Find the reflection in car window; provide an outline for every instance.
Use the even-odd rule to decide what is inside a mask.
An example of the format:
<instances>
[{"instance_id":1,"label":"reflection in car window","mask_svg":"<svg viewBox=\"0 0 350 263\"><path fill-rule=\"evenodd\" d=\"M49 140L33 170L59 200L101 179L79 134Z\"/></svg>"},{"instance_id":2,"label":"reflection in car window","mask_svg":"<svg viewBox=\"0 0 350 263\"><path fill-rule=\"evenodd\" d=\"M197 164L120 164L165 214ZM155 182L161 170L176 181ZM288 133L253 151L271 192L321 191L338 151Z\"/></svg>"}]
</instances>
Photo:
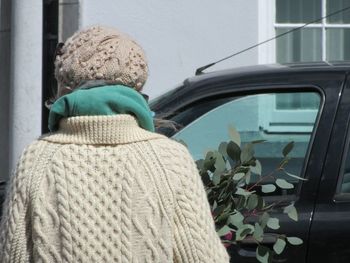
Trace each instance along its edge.
<instances>
[{"instance_id":1,"label":"reflection in car window","mask_svg":"<svg viewBox=\"0 0 350 263\"><path fill-rule=\"evenodd\" d=\"M316 120L320 103L320 97L318 93L314 92L302 92L301 94L305 99L309 99L317 103L317 108L311 109L307 111L296 108L291 108L284 110L279 110L277 114L283 114L283 122L275 122L276 106L275 108L277 94L267 94L251 95L238 98L229 98L218 100L213 100L185 110L173 118L179 123L183 123L185 127L174 135L173 138L184 141L188 146L191 153L196 160L204 157L205 153L209 150L216 149L221 142L230 140L228 130L229 125L234 126L241 136L242 144L257 140L266 140L266 142L255 145L255 155L261 163L265 174L274 170L282 159L282 151L285 145L293 141L295 146L290 155L291 160L287 167L289 172L298 176L302 176L303 167L312 133ZM297 93L280 93L278 96L279 100L283 99L286 101ZM281 173L276 176L281 176L291 183L297 184L298 180ZM275 128L280 125L279 129Z\"/></svg>"},{"instance_id":2,"label":"reflection in car window","mask_svg":"<svg viewBox=\"0 0 350 263\"><path fill-rule=\"evenodd\" d=\"M350 151L349 146L350 140L348 139L346 150L344 153L345 155L346 153L345 158L343 161L343 167L341 171L341 175L339 178L340 181L338 185L338 189L337 193L340 194L350 194Z\"/></svg>"}]
</instances>

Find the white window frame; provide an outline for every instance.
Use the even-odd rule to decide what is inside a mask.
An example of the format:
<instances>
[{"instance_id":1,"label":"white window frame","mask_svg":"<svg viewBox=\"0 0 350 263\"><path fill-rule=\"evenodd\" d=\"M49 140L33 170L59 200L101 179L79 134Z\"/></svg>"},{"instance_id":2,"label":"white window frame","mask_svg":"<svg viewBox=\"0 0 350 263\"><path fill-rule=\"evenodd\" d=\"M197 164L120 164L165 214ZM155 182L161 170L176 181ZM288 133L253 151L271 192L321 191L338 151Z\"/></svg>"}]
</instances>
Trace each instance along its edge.
<instances>
[{"instance_id":1,"label":"white window frame","mask_svg":"<svg viewBox=\"0 0 350 263\"><path fill-rule=\"evenodd\" d=\"M318 110L307 109L303 110L278 110L276 107L276 97L272 97L267 101L259 101L260 112L268 110L272 114L267 118L259 118L262 129L268 132L288 132L305 133L312 132L312 125L307 125L313 122L313 119ZM294 28L303 26L305 24L299 23L276 23L276 0L267 0L263 1L258 1L259 15L259 42L262 42L275 36L276 36L276 29L281 28L293 29ZM306 26L306 28L322 28L322 60L326 62L327 55L326 30L332 28L350 28L350 24L331 24L327 23L327 19L324 19L318 23ZM259 64L263 64L276 63L276 41L274 40L260 46L259 47ZM322 0L322 17L327 16L327 0Z\"/></svg>"},{"instance_id":2,"label":"white window frame","mask_svg":"<svg viewBox=\"0 0 350 263\"><path fill-rule=\"evenodd\" d=\"M317 29L321 29L321 34L322 44L321 48L322 52L322 61L327 61L327 53L326 55L327 47L327 41L326 31L327 29L338 28L350 28L350 24L333 24L327 23L327 19L324 19L319 22L320 23L307 25L305 28ZM275 29L279 29L283 28L288 29L294 29L292 28L300 27L304 25L304 23L278 23L274 22L274 27ZM322 0L321 13L322 17L325 17L327 14L327 1L333 1L331 0ZM274 21L275 21L275 15L274 17Z\"/></svg>"}]
</instances>

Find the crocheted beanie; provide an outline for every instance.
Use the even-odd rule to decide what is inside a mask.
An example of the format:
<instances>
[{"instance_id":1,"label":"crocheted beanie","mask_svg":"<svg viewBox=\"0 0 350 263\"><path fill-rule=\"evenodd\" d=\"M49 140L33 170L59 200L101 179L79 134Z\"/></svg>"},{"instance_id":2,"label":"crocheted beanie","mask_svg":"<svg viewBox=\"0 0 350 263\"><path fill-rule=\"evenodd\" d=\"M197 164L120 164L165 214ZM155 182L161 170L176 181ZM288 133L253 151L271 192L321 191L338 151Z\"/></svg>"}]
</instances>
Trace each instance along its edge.
<instances>
[{"instance_id":1,"label":"crocheted beanie","mask_svg":"<svg viewBox=\"0 0 350 263\"><path fill-rule=\"evenodd\" d=\"M94 80L102 80L111 84L120 84L128 86L140 91L145 83L147 78L148 68L144 52L138 44L126 34L122 33L115 29L101 26L94 26L78 32L77 32L66 41L56 58L55 63L55 75L58 82L58 96L63 95L83 84L84 82Z\"/></svg>"}]
</instances>

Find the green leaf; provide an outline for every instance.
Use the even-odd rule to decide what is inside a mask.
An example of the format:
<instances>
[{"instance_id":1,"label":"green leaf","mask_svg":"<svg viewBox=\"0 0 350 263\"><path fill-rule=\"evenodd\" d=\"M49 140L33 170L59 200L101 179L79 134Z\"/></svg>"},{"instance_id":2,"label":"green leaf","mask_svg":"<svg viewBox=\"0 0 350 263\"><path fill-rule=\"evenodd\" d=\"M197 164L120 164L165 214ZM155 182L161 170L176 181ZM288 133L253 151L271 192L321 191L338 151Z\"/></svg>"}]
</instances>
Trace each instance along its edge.
<instances>
[{"instance_id":1,"label":"green leaf","mask_svg":"<svg viewBox=\"0 0 350 263\"><path fill-rule=\"evenodd\" d=\"M262 185L261 190L263 193L270 193L275 191L276 190L276 186L272 184L265 184L267 185Z\"/></svg>"},{"instance_id":2,"label":"green leaf","mask_svg":"<svg viewBox=\"0 0 350 263\"><path fill-rule=\"evenodd\" d=\"M308 179L303 178L293 174L289 173L285 171L284 171L288 176L298 179L298 180L307 181Z\"/></svg>"},{"instance_id":3,"label":"green leaf","mask_svg":"<svg viewBox=\"0 0 350 263\"><path fill-rule=\"evenodd\" d=\"M269 259L270 255L269 250L267 247L259 245L256 250L256 257L259 262L264 263L269 263Z\"/></svg>"},{"instance_id":4,"label":"green leaf","mask_svg":"<svg viewBox=\"0 0 350 263\"><path fill-rule=\"evenodd\" d=\"M215 170L214 174L213 175L212 181L214 185L218 185L220 183L221 177L222 172L218 170Z\"/></svg>"},{"instance_id":5,"label":"green leaf","mask_svg":"<svg viewBox=\"0 0 350 263\"><path fill-rule=\"evenodd\" d=\"M244 145L241 151L241 153L240 158L242 163L246 163L250 161L254 156L254 148L252 143L248 143Z\"/></svg>"},{"instance_id":6,"label":"green leaf","mask_svg":"<svg viewBox=\"0 0 350 263\"><path fill-rule=\"evenodd\" d=\"M251 166L250 169L251 167L251 172L252 172L261 176L262 172L262 168L261 164L259 160L256 160L255 163L256 163L255 166Z\"/></svg>"},{"instance_id":7,"label":"green leaf","mask_svg":"<svg viewBox=\"0 0 350 263\"><path fill-rule=\"evenodd\" d=\"M245 173L236 173L233 177L232 179L236 181L238 181L242 179L245 175Z\"/></svg>"},{"instance_id":8,"label":"green leaf","mask_svg":"<svg viewBox=\"0 0 350 263\"><path fill-rule=\"evenodd\" d=\"M209 170L213 172L215 170L215 166L214 166L216 161L214 155L215 154L211 151L210 151L208 152L207 153L204 161L204 165L203 165L205 170Z\"/></svg>"},{"instance_id":9,"label":"green leaf","mask_svg":"<svg viewBox=\"0 0 350 263\"><path fill-rule=\"evenodd\" d=\"M295 237L287 237L287 241L292 245L299 245L303 244L303 240L299 238Z\"/></svg>"},{"instance_id":10,"label":"green leaf","mask_svg":"<svg viewBox=\"0 0 350 263\"><path fill-rule=\"evenodd\" d=\"M227 149L228 143L226 142L222 142L219 146L218 151L225 157L227 157Z\"/></svg>"},{"instance_id":11,"label":"green leaf","mask_svg":"<svg viewBox=\"0 0 350 263\"><path fill-rule=\"evenodd\" d=\"M219 230L217 232L218 236L223 236L229 233L230 231L231 233L231 228L226 225L224 226Z\"/></svg>"},{"instance_id":12,"label":"green leaf","mask_svg":"<svg viewBox=\"0 0 350 263\"><path fill-rule=\"evenodd\" d=\"M202 170L204 166L204 160L202 159L200 159L196 161L197 169Z\"/></svg>"},{"instance_id":13,"label":"green leaf","mask_svg":"<svg viewBox=\"0 0 350 263\"><path fill-rule=\"evenodd\" d=\"M249 170L246 175L245 181L246 185L249 185L251 177L251 173Z\"/></svg>"},{"instance_id":14,"label":"green leaf","mask_svg":"<svg viewBox=\"0 0 350 263\"><path fill-rule=\"evenodd\" d=\"M253 194L249 196L248 199L247 204L247 208L248 210L252 210L256 208L258 204L258 198L256 194Z\"/></svg>"},{"instance_id":15,"label":"green leaf","mask_svg":"<svg viewBox=\"0 0 350 263\"><path fill-rule=\"evenodd\" d=\"M258 242L261 242L263 240L263 236L264 232L262 227L257 223L255 223L255 228L253 236Z\"/></svg>"},{"instance_id":16,"label":"green leaf","mask_svg":"<svg viewBox=\"0 0 350 263\"><path fill-rule=\"evenodd\" d=\"M283 189L293 189L294 187L294 185L288 182L284 179L277 179L276 182L277 186L278 186Z\"/></svg>"},{"instance_id":17,"label":"green leaf","mask_svg":"<svg viewBox=\"0 0 350 263\"><path fill-rule=\"evenodd\" d=\"M236 204L236 209L243 209L245 205L246 200L245 196L241 195L236 199L238 200L234 203Z\"/></svg>"},{"instance_id":18,"label":"green leaf","mask_svg":"<svg viewBox=\"0 0 350 263\"><path fill-rule=\"evenodd\" d=\"M282 152L284 157L285 157L291 152L294 147L294 141L293 141L291 142L290 142L284 147Z\"/></svg>"},{"instance_id":19,"label":"green leaf","mask_svg":"<svg viewBox=\"0 0 350 263\"><path fill-rule=\"evenodd\" d=\"M238 229L242 224L243 226L243 222L244 218L243 215L239 212L238 211L234 214L229 216L228 220L228 224L229 223L237 227Z\"/></svg>"},{"instance_id":20,"label":"green leaf","mask_svg":"<svg viewBox=\"0 0 350 263\"><path fill-rule=\"evenodd\" d=\"M208 173L209 172L201 172L200 174L204 185L206 186L211 183L211 179Z\"/></svg>"},{"instance_id":21,"label":"green leaf","mask_svg":"<svg viewBox=\"0 0 350 263\"><path fill-rule=\"evenodd\" d=\"M298 216L297 211L294 205L292 204L290 205L286 207L285 207L283 212L287 214L289 218L290 218L295 221L298 221Z\"/></svg>"},{"instance_id":22,"label":"green leaf","mask_svg":"<svg viewBox=\"0 0 350 263\"><path fill-rule=\"evenodd\" d=\"M253 226L249 224L245 224L243 225L242 225L237 229L236 234L236 240L238 241L242 240L248 235L253 233L254 231L254 226Z\"/></svg>"},{"instance_id":23,"label":"green leaf","mask_svg":"<svg viewBox=\"0 0 350 263\"><path fill-rule=\"evenodd\" d=\"M265 228L267 224L267 223L270 218L269 214L266 212L264 212L260 219L262 228Z\"/></svg>"},{"instance_id":24,"label":"green leaf","mask_svg":"<svg viewBox=\"0 0 350 263\"><path fill-rule=\"evenodd\" d=\"M232 141L230 141L227 146L227 153L230 158L235 161L240 161L241 150L239 146L236 143Z\"/></svg>"},{"instance_id":25,"label":"green leaf","mask_svg":"<svg viewBox=\"0 0 350 263\"><path fill-rule=\"evenodd\" d=\"M283 251L286 245L286 241L284 239L278 238L276 242L273 247L273 249L276 253L276 254L280 255Z\"/></svg>"},{"instance_id":26,"label":"green leaf","mask_svg":"<svg viewBox=\"0 0 350 263\"><path fill-rule=\"evenodd\" d=\"M216 170L218 170L221 174L226 168L226 163L224 159L220 153L218 152L216 152L216 157L215 166Z\"/></svg>"},{"instance_id":27,"label":"green leaf","mask_svg":"<svg viewBox=\"0 0 350 263\"><path fill-rule=\"evenodd\" d=\"M257 196L258 200L258 204L256 208L259 210L263 209L264 205L265 207L265 202L262 196L258 195Z\"/></svg>"},{"instance_id":28,"label":"green leaf","mask_svg":"<svg viewBox=\"0 0 350 263\"><path fill-rule=\"evenodd\" d=\"M279 221L279 219L277 218L269 218L267 222L267 226L271 229L276 230L280 228Z\"/></svg>"},{"instance_id":29,"label":"green leaf","mask_svg":"<svg viewBox=\"0 0 350 263\"><path fill-rule=\"evenodd\" d=\"M241 144L241 140L240 135L236 129L231 125L229 125L229 129L228 127L230 137L232 141L236 143L239 147Z\"/></svg>"},{"instance_id":30,"label":"green leaf","mask_svg":"<svg viewBox=\"0 0 350 263\"><path fill-rule=\"evenodd\" d=\"M254 192L247 191L242 188L238 187L235 193L235 194L244 196L248 196L252 194Z\"/></svg>"}]
</instances>

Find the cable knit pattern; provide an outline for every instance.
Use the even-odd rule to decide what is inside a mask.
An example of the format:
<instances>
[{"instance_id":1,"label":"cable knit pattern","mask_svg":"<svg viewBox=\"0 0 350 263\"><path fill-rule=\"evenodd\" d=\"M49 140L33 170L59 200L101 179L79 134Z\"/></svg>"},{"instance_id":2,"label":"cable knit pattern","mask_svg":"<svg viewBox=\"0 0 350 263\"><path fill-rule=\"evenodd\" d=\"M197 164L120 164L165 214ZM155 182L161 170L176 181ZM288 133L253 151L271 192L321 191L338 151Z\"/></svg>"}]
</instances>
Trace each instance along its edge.
<instances>
[{"instance_id":1,"label":"cable knit pattern","mask_svg":"<svg viewBox=\"0 0 350 263\"><path fill-rule=\"evenodd\" d=\"M22 156L16 172L12 177L1 224L0 262L83 262L119 262L146 263L187 262L229 262L228 256L216 233L204 189L194 163L185 147L160 135L148 132L139 127L134 117L126 115L115 116L73 117L61 122L60 130L56 133L43 137L28 147Z\"/></svg>"}]
</instances>

